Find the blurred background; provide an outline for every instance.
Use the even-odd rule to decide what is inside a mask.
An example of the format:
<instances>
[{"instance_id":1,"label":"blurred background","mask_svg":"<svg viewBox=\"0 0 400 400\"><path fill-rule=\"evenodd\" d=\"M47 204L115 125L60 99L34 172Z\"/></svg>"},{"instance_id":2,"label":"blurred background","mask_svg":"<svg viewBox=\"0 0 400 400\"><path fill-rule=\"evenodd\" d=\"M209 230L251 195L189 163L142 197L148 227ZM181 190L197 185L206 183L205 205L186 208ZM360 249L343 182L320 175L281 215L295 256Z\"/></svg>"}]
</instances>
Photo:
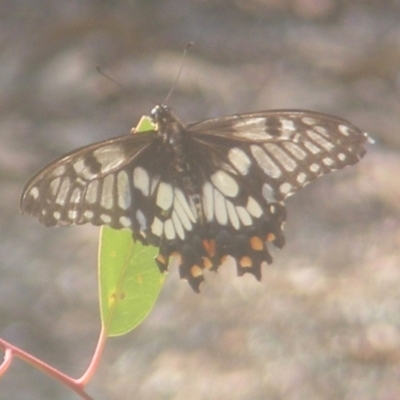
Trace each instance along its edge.
<instances>
[{"instance_id":1,"label":"blurred background","mask_svg":"<svg viewBox=\"0 0 400 400\"><path fill-rule=\"evenodd\" d=\"M273 251L274 264L263 267L262 283L249 276L237 278L234 265L226 265L217 273L208 274L200 295L194 294L187 283L181 280L173 267L153 312L143 324L126 336L109 340L99 369L87 389L96 400L119 399L153 400L286 399L396 400L400 398L400 24L400 0L166 0L162 1L0 0L0 336L71 375L78 378L89 364L100 330L97 291L97 228L88 226L48 229L31 217L20 216L18 202L25 183L36 170L67 151L92 142L129 133L142 114L148 114L154 102L162 102L175 81L185 44L194 41L185 61L183 71L168 103L185 122L242 112L276 108L304 108L342 116L369 133L376 141L360 164L320 179L287 201L286 245L282 251ZM75 394L18 360L0 382L0 399L77 399ZM96 66L122 84L124 90L97 72Z\"/></svg>"}]
</instances>

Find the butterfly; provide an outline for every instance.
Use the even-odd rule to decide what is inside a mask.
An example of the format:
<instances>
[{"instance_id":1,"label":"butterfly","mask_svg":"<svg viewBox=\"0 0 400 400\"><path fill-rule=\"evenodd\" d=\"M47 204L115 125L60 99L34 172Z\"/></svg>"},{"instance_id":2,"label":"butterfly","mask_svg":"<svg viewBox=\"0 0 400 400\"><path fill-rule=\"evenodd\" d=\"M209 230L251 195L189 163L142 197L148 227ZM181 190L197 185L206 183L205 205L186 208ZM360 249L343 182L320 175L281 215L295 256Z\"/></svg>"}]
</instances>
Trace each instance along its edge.
<instances>
[{"instance_id":1,"label":"butterfly","mask_svg":"<svg viewBox=\"0 0 400 400\"><path fill-rule=\"evenodd\" d=\"M240 114L202 121L185 125L172 112L167 105L156 105L151 112L154 129L140 134L133 129L130 134L95 143L71 152L52 162L34 175L24 187L20 204L22 213L30 213L46 226L80 224L107 225L116 229L130 229L135 240L159 247L159 253L155 260L162 272L167 270L171 255L178 255L180 276L188 281L193 290L198 292L205 270L216 270L229 255L236 260L238 276L248 272L261 280L261 263L272 263L272 258L268 249L269 242L281 249L285 242L283 227L286 217L284 200L317 177L358 162L364 154L368 135L347 121L337 117L315 112L295 110L277 110Z\"/></svg>"}]
</instances>

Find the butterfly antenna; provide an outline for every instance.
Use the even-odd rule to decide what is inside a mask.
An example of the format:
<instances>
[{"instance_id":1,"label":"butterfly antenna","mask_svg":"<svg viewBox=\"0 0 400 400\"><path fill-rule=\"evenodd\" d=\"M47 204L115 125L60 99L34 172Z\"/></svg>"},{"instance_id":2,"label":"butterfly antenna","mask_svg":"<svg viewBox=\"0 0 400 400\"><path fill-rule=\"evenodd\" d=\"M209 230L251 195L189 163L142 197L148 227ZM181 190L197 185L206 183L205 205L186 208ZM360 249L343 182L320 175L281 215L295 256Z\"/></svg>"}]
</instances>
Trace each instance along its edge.
<instances>
[{"instance_id":1,"label":"butterfly antenna","mask_svg":"<svg viewBox=\"0 0 400 400\"><path fill-rule=\"evenodd\" d=\"M114 79L110 76L104 72L103 71L98 65L96 68L97 72L118 86L124 91L126 91L126 87L125 87L119 82Z\"/></svg>"},{"instance_id":2,"label":"butterfly antenna","mask_svg":"<svg viewBox=\"0 0 400 400\"><path fill-rule=\"evenodd\" d=\"M165 99L163 103L164 104L166 104L173 91L174 90L177 83L181 74L186 56L188 50L190 46L191 46L195 43L193 42L189 42L185 47L181 60L179 69L172 86Z\"/></svg>"},{"instance_id":3,"label":"butterfly antenna","mask_svg":"<svg viewBox=\"0 0 400 400\"><path fill-rule=\"evenodd\" d=\"M109 80L116 85L121 88L126 95L129 95L128 91L127 91L126 87L116 80L104 72L103 71L98 65L96 68L97 72L107 79ZM146 98L144 99L149 102L153 106L157 104L156 102Z\"/></svg>"}]
</instances>

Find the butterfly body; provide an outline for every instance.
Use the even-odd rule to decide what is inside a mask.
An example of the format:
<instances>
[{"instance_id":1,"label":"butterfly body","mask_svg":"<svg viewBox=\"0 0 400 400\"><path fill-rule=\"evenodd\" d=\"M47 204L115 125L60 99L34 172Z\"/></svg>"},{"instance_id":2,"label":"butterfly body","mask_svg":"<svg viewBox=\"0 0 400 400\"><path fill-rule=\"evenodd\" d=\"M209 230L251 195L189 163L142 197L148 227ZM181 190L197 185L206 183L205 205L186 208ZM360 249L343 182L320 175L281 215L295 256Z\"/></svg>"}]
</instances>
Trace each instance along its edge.
<instances>
[{"instance_id":1,"label":"butterfly body","mask_svg":"<svg viewBox=\"0 0 400 400\"><path fill-rule=\"evenodd\" d=\"M171 112L166 106L156 106L151 113L159 135L162 137L163 145L161 151L167 153L167 157L164 163L164 167L167 171L168 180L175 186L183 187L189 199L189 203L194 206L194 211L198 218L200 224L204 223L204 214L201 205L200 195L201 189L199 184L202 180L201 173L195 163L195 157L194 157L196 145L193 139L184 126Z\"/></svg>"},{"instance_id":2,"label":"butterfly body","mask_svg":"<svg viewBox=\"0 0 400 400\"><path fill-rule=\"evenodd\" d=\"M235 258L239 276L248 271L260 279L262 261L273 262L266 245L271 242L280 249L284 244L283 225L287 215L282 201L318 176L357 162L364 154L367 135L345 120L320 113L293 110L269 111L236 115L185 125L164 105L157 105L151 114L156 129L143 133L134 133L90 145L69 153L38 172L27 184L21 198L21 210L34 215L47 226L91 223L95 225L109 225L115 229L131 229L133 237L147 244L157 245L160 249L156 261L162 272L167 269L170 256L175 253L180 257L180 277L187 279L194 290L198 291L205 269L217 270L227 255Z\"/></svg>"}]
</instances>

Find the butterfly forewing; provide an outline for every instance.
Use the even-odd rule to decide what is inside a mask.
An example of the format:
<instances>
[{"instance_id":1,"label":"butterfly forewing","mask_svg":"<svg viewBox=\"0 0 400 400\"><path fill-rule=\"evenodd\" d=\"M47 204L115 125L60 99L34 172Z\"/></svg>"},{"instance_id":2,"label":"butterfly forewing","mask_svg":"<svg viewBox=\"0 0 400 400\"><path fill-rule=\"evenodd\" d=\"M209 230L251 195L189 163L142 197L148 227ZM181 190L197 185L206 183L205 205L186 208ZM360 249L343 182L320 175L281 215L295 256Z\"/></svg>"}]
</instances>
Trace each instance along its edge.
<instances>
[{"instance_id":1,"label":"butterfly forewing","mask_svg":"<svg viewBox=\"0 0 400 400\"><path fill-rule=\"evenodd\" d=\"M151 111L156 130L140 134L127 135L88 146L71 153L52 163L39 172L28 182L21 199L21 210L35 215L45 225L81 224L87 223L132 229L134 239L161 247L156 260L161 270L167 270L170 254L177 253L180 257L180 276L187 279L197 292L203 279L203 269L217 269L227 255L235 257L239 274L250 272L261 279L261 262L272 262L267 246L268 241L281 248L284 244L283 225L286 215L282 201L318 176L357 162L364 154L367 135L345 120L320 113L291 110L281 110L237 115L203 121L185 126L164 106L157 106Z\"/></svg>"},{"instance_id":2,"label":"butterfly forewing","mask_svg":"<svg viewBox=\"0 0 400 400\"><path fill-rule=\"evenodd\" d=\"M131 194L132 182L131 167L153 143L156 132L147 132L147 135L136 135L134 141L132 135L126 135L83 147L64 156L54 161L34 175L26 185L21 198L21 209L23 213L29 213L37 217L39 221L48 226L90 223L97 225L107 224L116 228L124 228L124 223L120 219L134 206Z\"/></svg>"},{"instance_id":3,"label":"butterfly forewing","mask_svg":"<svg viewBox=\"0 0 400 400\"><path fill-rule=\"evenodd\" d=\"M292 110L277 110L257 113L241 114L202 122L192 125L191 129L198 134L198 140L209 144L211 149L216 146L223 146L225 142L231 143L231 147L226 152L232 165L238 167L241 174L256 177L259 173L264 173L265 183L270 184L271 188L267 190L275 200L282 200L314 179L319 176L355 163L365 154L364 144L367 140L367 135L345 120L321 113Z\"/></svg>"}]
</instances>

